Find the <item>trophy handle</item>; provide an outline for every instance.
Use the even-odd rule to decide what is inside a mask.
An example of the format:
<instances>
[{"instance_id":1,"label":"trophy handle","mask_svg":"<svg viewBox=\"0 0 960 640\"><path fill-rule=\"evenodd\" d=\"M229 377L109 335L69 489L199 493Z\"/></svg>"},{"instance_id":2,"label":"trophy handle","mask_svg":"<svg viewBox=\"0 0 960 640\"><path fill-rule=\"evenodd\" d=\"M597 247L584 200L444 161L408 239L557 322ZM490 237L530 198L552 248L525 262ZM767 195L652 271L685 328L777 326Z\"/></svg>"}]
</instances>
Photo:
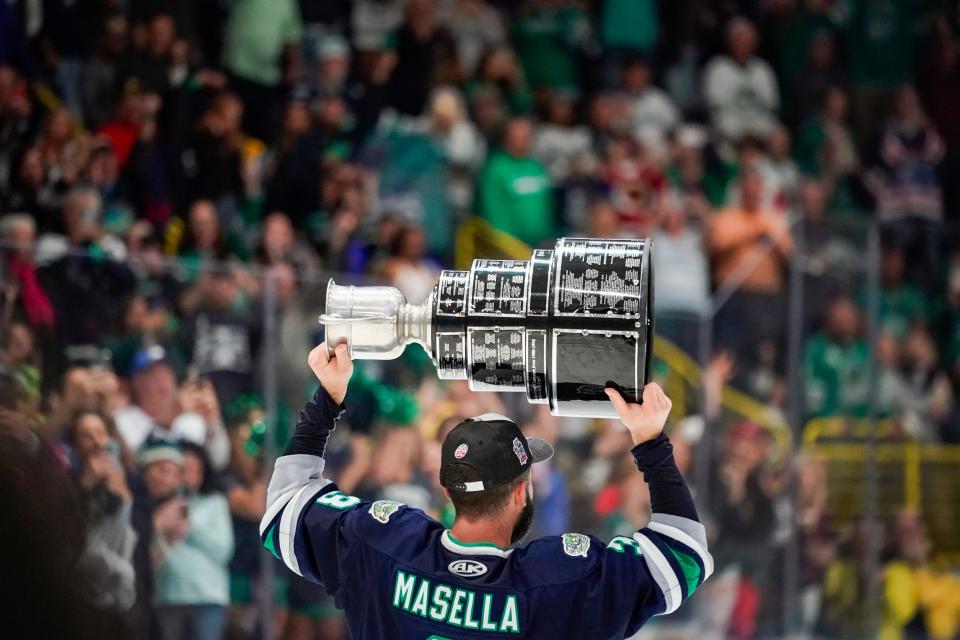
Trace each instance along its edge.
<instances>
[{"instance_id":1,"label":"trophy handle","mask_svg":"<svg viewBox=\"0 0 960 640\"><path fill-rule=\"evenodd\" d=\"M370 322L388 320L393 318L385 314L376 313L355 317L348 317L337 314L321 314L318 319L321 324L330 324L337 323L337 324Z\"/></svg>"}]
</instances>

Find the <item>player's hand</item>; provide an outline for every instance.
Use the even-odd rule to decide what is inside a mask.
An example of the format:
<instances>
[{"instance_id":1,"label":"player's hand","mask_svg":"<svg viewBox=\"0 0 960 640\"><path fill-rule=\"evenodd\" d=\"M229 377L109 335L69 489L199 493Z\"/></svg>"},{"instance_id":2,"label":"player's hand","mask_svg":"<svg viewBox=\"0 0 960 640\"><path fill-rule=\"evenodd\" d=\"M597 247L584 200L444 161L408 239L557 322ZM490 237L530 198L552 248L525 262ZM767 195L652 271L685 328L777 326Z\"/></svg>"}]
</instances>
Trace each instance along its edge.
<instances>
[{"instance_id":1,"label":"player's hand","mask_svg":"<svg viewBox=\"0 0 960 640\"><path fill-rule=\"evenodd\" d=\"M617 390L607 387L605 391L623 423L630 432L634 445L655 439L662 431L672 406L672 402L657 383L649 383L644 387L642 397L642 404L627 403Z\"/></svg>"},{"instance_id":2,"label":"player's hand","mask_svg":"<svg viewBox=\"0 0 960 640\"><path fill-rule=\"evenodd\" d=\"M337 345L332 357L328 356L326 343L322 343L311 351L308 357L308 363L322 386L337 404L342 404L346 394L348 384L353 372L353 365L346 344Z\"/></svg>"}]
</instances>

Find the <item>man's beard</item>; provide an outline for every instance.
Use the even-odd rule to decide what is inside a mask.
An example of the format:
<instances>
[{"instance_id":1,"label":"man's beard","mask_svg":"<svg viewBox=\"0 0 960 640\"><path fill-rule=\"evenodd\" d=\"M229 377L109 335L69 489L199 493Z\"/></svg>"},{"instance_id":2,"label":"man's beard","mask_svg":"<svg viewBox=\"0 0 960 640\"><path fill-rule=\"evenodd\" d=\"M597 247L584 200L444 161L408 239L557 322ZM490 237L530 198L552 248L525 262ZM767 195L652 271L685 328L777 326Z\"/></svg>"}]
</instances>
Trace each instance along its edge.
<instances>
[{"instance_id":1,"label":"man's beard","mask_svg":"<svg viewBox=\"0 0 960 640\"><path fill-rule=\"evenodd\" d=\"M529 498L512 530L510 544L515 544L524 539L530 531L532 525L534 513L533 499Z\"/></svg>"}]
</instances>

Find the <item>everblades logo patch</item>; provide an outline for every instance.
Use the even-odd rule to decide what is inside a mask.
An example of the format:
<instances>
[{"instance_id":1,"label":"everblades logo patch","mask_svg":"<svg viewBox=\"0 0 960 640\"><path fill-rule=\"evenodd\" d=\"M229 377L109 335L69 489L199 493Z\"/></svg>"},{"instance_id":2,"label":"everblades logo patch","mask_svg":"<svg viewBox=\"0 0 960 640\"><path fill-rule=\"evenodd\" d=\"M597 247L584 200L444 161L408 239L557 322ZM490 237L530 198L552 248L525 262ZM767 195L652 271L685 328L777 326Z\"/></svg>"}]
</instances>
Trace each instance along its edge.
<instances>
[{"instance_id":1,"label":"everblades logo patch","mask_svg":"<svg viewBox=\"0 0 960 640\"><path fill-rule=\"evenodd\" d=\"M519 461L521 465L526 465L528 460L528 456L519 438L514 438L512 442L513 450Z\"/></svg>"},{"instance_id":2,"label":"everblades logo patch","mask_svg":"<svg viewBox=\"0 0 960 640\"><path fill-rule=\"evenodd\" d=\"M387 524L391 516L398 510L402 503L389 500L378 500L373 503L368 511L371 516L380 523Z\"/></svg>"},{"instance_id":3,"label":"everblades logo patch","mask_svg":"<svg viewBox=\"0 0 960 640\"><path fill-rule=\"evenodd\" d=\"M487 572L488 567L479 561L463 559L452 561L448 566L448 570L452 573L459 576L469 578L481 576Z\"/></svg>"},{"instance_id":4,"label":"everblades logo patch","mask_svg":"<svg viewBox=\"0 0 960 640\"><path fill-rule=\"evenodd\" d=\"M573 557L580 556L585 558L588 556L588 552L590 545L590 538L586 535L574 533L564 533L562 537L563 550L566 555Z\"/></svg>"}]
</instances>

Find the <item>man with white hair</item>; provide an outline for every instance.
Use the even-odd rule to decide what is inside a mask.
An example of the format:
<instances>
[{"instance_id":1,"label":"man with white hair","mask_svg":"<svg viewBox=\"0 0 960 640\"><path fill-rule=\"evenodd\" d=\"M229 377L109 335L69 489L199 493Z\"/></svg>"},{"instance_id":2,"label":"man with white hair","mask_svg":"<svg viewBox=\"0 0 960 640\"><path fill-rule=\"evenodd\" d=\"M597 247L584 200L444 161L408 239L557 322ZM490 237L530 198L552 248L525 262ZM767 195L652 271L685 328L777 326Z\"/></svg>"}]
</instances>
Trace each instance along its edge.
<instances>
[{"instance_id":1,"label":"man with white hair","mask_svg":"<svg viewBox=\"0 0 960 640\"><path fill-rule=\"evenodd\" d=\"M94 244L108 256L114 260L121 261L127 257L126 249L122 241L106 232L102 225L103 203L99 192L91 186L79 186L72 189L66 194L62 210L62 226L65 234L53 233L45 233L40 237L37 247L37 261L41 264L46 264L54 261L73 251L85 252Z\"/></svg>"},{"instance_id":2,"label":"man with white hair","mask_svg":"<svg viewBox=\"0 0 960 640\"><path fill-rule=\"evenodd\" d=\"M90 186L73 188L67 195L63 205L62 222L64 233L45 233L38 240L35 254L40 279L58 315L70 318L70 322L59 325L59 336L66 345L90 345L99 343L105 330L120 317L124 303L136 286L136 278L126 262L126 248L122 241L108 233L102 225L102 203L98 191Z\"/></svg>"},{"instance_id":3,"label":"man with white hair","mask_svg":"<svg viewBox=\"0 0 960 640\"><path fill-rule=\"evenodd\" d=\"M19 302L24 317L33 329L52 329L55 324L54 312L49 299L38 280L33 259L36 231L36 223L31 215L24 213L12 213L0 218L0 253L4 258L0 265L1 284L0 291L7 291L14 294L11 302Z\"/></svg>"}]
</instances>

